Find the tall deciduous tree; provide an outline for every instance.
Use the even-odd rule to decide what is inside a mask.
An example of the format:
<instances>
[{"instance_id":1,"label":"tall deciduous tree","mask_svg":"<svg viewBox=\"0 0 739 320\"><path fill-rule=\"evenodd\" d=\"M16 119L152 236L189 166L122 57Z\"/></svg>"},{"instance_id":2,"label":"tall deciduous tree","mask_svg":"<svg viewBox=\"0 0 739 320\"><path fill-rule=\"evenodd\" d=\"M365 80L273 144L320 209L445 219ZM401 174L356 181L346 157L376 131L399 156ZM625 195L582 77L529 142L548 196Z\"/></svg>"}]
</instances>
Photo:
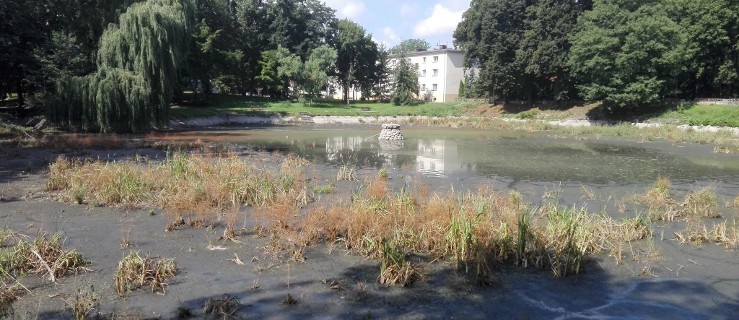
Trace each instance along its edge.
<instances>
[{"instance_id":1,"label":"tall deciduous tree","mask_svg":"<svg viewBox=\"0 0 739 320\"><path fill-rule=\"evenodd\" d=\"M530 101L534 98L555 99L563 100L573 98L576 94L573 80L569 71L568 55L571 46L569 38L576 27L578 16L585 10L589 10L588 4L582 1L562 0L541 0L526 8L525 29L516 54L516 63L520 65L523 71L523 93Z\"/></svg>"},{"instance_id":2,"label":"tall deciduous tree","mask_svg":"<svg viewBox=\"0 0 739 320\"><path fill-rule=\"evenodd\" d=\"M191 1L163 0L149 0L131 6L119 17L119 23L108 27L101 37L97 60L97 71L89 76L67 78L59 83L56 96L50 101L50 119L86 130L139 132L148 129L152 123L163 125L168 119L169 104L178 80L178 72L190 39L194 9Z\"/></svg>"},{"instance_id":3,"label":"tall deciduous tree","mask_svg":"<svg viewBox=\"0 0 739 320\"><path fill-rule=\"evenodd\" d=\"M522 77L523 70L521 64L516 59L516 53L519 47L524 31L525 12L527 1L517 0L472 0L470 7L463 15L463 19L454 32L455 44L466 50L465 63L466 67L479 67L479 77L476 83L480 91L491 97L501 97L505 100L519 96L523 88Z\"/></svg>"},{"instance_id":4,"label":"tall deciduous tree","mask_svg":"<svg viewBox=\"0 0 739 320\"><path fill-rule=\"evenodd\" d=\"M612 0L595 1L593 10L583 14L580 20L577 32L573 37L573 44L570 54L570 63L573 70L583 83L579 88L583 96L589 100L602 100L617 107L635 107L660 101L672 95L677 86L676 77L684 71L685 54L683 45L685 38L677 24L669 18L660 0L640 1Z\"/></svg>"},{"instance_id":5,"label":"tall deciduous tree","mask_svg":"<svg viewBox=\"0 0 739 320\"><path fill-rule=\"evenodd\" d=\"M734 0L705 0L701 1L679 0L665 0L665 8L669 17L678 23L684 34L686 59L686 72L680 77L679 89L683 97L689 98L706 97L736 97L739 93L739 15L738 2Z\"/></svg>"},{"instance_id":6,"label":"tall deciduous tree","mask_svg":"<svg viewBox=\"0 0 739 320\"><path fill-rule=\"evenodd\" d=\"M309 93L311 104L313 97L318 96L321 90L327 87L330 72L333 72L337 59L337 51L334 49L327 45L322 45L312 51L307 62L305 62L305 90Z\"/></svg>"},{"instance_id":7,"label":"tall deciduous tree","mask_svg":"<svg viewBox=\"0 0 739 320\"><path fill-rule=\"evenodd\" d=\"M2 0L0 4L0 99L4 98L7 93L13 92L18 94L18 106L22 106L24 102L24 94L26 87L26 77L30 69L36 68L36 62L33 56L33 52L43 41L45 32L44 7L43 2L31 2L20 0Z\"/></svg>"},{"instance_id":8,"label":"tall deciduous tree","mask_svg":"<svg viewBox=\"0 0 739 320\"><path fill-rule=\"evenodd\" d=\"M369 94L374 84L377 74L377 61L379 57L379 52L375 43L362 27L347 19L338 21L337 38L337 43L336 45L338 54L337 69L337 74L343 89L343 99L347 104L349 101L349 89L353 86L358 86L362 88L363 93Z\"/></svg>"}]
</instances>

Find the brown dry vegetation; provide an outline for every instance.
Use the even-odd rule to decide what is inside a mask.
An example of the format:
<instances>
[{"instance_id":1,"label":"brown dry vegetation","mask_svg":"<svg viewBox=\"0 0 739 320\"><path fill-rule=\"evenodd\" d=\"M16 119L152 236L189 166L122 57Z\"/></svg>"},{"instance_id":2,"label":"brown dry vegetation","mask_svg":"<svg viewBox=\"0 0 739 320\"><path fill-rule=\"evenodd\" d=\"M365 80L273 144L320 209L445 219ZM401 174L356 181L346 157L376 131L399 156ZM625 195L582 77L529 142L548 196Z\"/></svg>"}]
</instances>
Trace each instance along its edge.
<instances>
[{"instance_id":1,"label":"brown dry vegetation","mask_svg":"<svg viewBox=\"0 0 739 320\"><path fill-rule=\"evenodd\" d=\"M119 296L123 296L132 291L143 286L149 286L153 292L165 293L167 285L166 279L174 277L177 271L175 260L161 258L155 259L145 256L141 256L138 251L133 251L119 262L114 281L116 291Z\"/></svg>"},{"instance_id":2,"label":"brown dry vegetation","mask_svg":"<svg viewBox=\"0 0 739 320\"><path fill-rule=\"evenodd\" d=\"M673 221L678 220L693 220L701 218L719 218L718 203L714 187L705 187L701 189L692 191L685 196L683 202L679 202L673 199L670 188L672 183L666 178L660 177L651 188L647 190L645 194L634 196L633 201L646 207L648 211L649 218L653 220Z\"/></svg>"},{"instance_id":3,"label":"brown dry vegetation","mask_svg":"<svg viewBox=\"0 0 739 320\"><path fill-rule=\"evenodd\" d=\"M278 200L289 199L307 202L303 170L306 164L305 160L294 158L285 158L279 171L264 169L248 163L246 159L233 154L221 157L207 154L188 154L178 152L170 154L163 163L144 160L109 162L68 160L62 156L51 165L46 189L53 191L62 191L61 195L65 200L80 203L86 202L102 205L122 205L128 207L161 207L172 216L173 227L184 223L185 216L194 225L204 225L218 217L217 213L225 212L243 205L262 206L274 203Z\"/></svg>"},{"instance_id":4,"label":"brown dry vegetation","mask_svg":"<svg viewBox=\"0 0 739 320\"><path fill-rule=\"evenodd\" d=\"M648 262L658 255L653 247L643 250L633 242L653 237L649 226L652 220L696 219L716 216L716 197L712 188L690 192L682 203L672 199L669 179L660 178L650 190L634 199L649 208L649 215L627 219L615 219L601 213L592 215L582 208L564 208L550 203L545 195L544 205L535 208L523 202L519 193L504 194L485 187L476 192L432 194L424 184L417 184L395 192L389 187L387 174L380 173L365 180L349 199L340 199L307 207L307 180L304 175L307 161L289 156L275 169L256 168L241 157L230 154L223 156L174 153L161 163L142 161L112 163L71 161L61 158L51 165L50 176L47 186L50 190L61 190L66 199L110 205L159 206L171 213L174 226L186 224L183 217L189 215L191 221L226 217L226 229L221 239L237 241L236 213L241 205L251 205L257 234L270 237L270 244L264 250L283 257L292 252L292 260L302 262L306 247L317 243L342 244L347 250L381 259L380 282L387 285L395 284L408 285L422 275L407 257L411 255L427 257L432 261L449 259L459 270L475 275L479 283L489 283L495 266L503 263L549 270L557 277L580 272L588 255L606 253L619 265L626 258ZM705 232L712 241L736 248L736 228L723 224Z\"/></svg>"},{"instance_id":5,"label":"brown dry vegetation","mask_svg":"<svg viewBox=\"0 0 739 320\"><path fill-rule=\"evenodd\" d=\"M59 277L87 270L85 266L89 264L78 251L63 249L63 237L58 233L51 236L40 234L35 238L20 234L6 228L0 231L0 317L12 315L12 303L22 295L29 291L16 279L27 274L34 274L49 278L53 283Z\"/></svg>"}]
</instances>

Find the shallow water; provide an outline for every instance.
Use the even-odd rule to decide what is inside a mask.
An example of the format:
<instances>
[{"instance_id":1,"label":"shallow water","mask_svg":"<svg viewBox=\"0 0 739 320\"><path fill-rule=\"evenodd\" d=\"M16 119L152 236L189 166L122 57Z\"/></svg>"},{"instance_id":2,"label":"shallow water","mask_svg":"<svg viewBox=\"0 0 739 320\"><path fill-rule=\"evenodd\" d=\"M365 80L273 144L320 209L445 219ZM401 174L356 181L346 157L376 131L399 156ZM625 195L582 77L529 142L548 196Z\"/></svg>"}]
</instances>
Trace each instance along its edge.
<instances>
[{"instance_id":1,"label":"shallow water","mask_svg":"<svg viewBox=\"0 0 739 320\"><path fill-rule=\"evenodd\" d=\"M588 137L563 137L517 131L432 128L401 128L406 140L400 141L381 141L377 139L379 127L367 126L314 127L310 126L257 128L238 130L191 131L176 133L178 139L227 142L267 151L296 154L320 165L335 167L346 165L359 169L377 169L385 167L408 182L421 176L435 188L453 188L457 190L473 190L484 185L490 185L499 190L517 190L533 202L540 201L543 194L554 195L565 205L578 205L586 203L612 212L615 206L608 207L608 201L643 192L659 177L668 177L677 195L708 186L715 187L720 202L732 201L739 192L739 155L715 154L711 145L679 144L663 141L642 142L631 139ZM724 210L724 214L733 215L731 211Z\"/></svg>"}]
</instances>

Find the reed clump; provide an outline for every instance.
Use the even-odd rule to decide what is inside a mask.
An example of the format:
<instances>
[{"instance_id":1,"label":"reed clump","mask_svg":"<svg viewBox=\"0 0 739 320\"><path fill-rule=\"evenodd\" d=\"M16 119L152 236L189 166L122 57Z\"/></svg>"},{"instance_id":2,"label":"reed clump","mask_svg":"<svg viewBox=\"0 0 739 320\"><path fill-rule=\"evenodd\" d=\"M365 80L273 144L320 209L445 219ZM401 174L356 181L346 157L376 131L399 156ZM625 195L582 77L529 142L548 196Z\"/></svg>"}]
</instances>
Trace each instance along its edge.
<instances>
[{"instance_id":1,"label":"reed clump","mask_svg":"<svg viewBox=\"0 0 739 320\"><path fill-rule=\"evenodd\" d=\"M42 234L33 239L27 236L11 232L11 235L3 239L4 247L0 248L0 279L4 283L18 275L29 274L36 274L49 277L53 281L59 277L83 271L90 262L83 258L82 254L74 250L67 250L63 246L64 239L60 233L50 236Z\"/></svg>"},{"instance_id":2,"label":"reed clump","mask_svg":"<svg viewBox=\"0 0 739 320\"><path fill-rule=\"evenodd\" d=\"M303 170L307 164L305 160L293 157L284 159L279 169L258 168L239 155L231 154L220 156L204 153L192 153L174 152L168 154L164 161L151 161L144 159L113 162L71 160L61 157L50 165L47 189L53 191L62 191L63 198L75 202L86 202L102 205L120 205L130 207L161 207L171 214L173 222L181 221L185 217L205 225L205 221L213 217L215 213L227 211L242 205L263 206L272 204L278 199L290 199L304 203L308 201Z\"/></svg>"},{"instance_id":3,"label":"reed clump","mask_svg":"<svg viewBox=\"0 0 739 320\"><path fill-rule=\"evenodd\" d=\"M153 292L162 293L166 292L167 283L165 281L169 278L174 277L177 271L176 262L172 259L159 258L154 259L147 256L143 256L137 251L133 251L119 262L114 279L114 284L116 291L119 296L123 296L132 291L144 286L149 286Z\"/></svg>"},{"instance_id":4,"label":"reed clump","mask_svg":"<svg viewBox=\"0 0 739 320\"><path fill-rule=\"evenodd\" d=\"M692 218L719 218L720 216L718 209L718 202L714 187L703 187L705 188L688 193L681 205L682 207L683 215Z\"/></svg>"},{"instance_id":5,"label":"reed clump","mask_svg":"<svg viewBox=\"0 0 739 320\"><path fill-rule=\"evenodd\" d=\"M649 213L650 218L654 220L659 220L672 221L679 215L676 208L677 202L672 197L670 189L671 187L671 181L665 177L658 177L653 186L644 194L635 197L635 202L640 204L646 206Z\"/></svg>"},{"instance_id":6,"label":"reed clump","mask_svg":"<svg viewBox=\"0 0 739 320\"><path fill-rule=\"evenodd\" d=\"M417 201L413 187L398 193L378 192L377 180L369 180L363 189L353 195L351 202L341 202L309 211L293 228L300 231L307 243L326 241L342 243L348 249L373 257L382 258L381 283L394 283L400 274L410 273L401 257L410 254L427 255L434 259L448 258L462 271L474 274L480 283L488 283L492 275L492 265L503 263L549 269L558 277L580 272L586 255L610 250L619 244L643 238L647 234L646 227L615 222L603 215L590 215L583 209L550 207L534 208L522 203L518 194L501 194L489 189L465 193L434 194L423 201ZM623 229L635 229L625 236Z\"/></svg>"},{"instance_id":7,"label":"reed clump","mask_svg":"<svg viewBox=\"0 0 739 320\"><path fill-rule=\"evenodd\" d=\"M682 243L691 243L700 246L704 243L712 243L722 245L728 250L736 250L739 246L739 225L735 219L730 224L728 220L721 223L713 223L711 227L703 224L695 223L689 223L684 230L675 232L675 240L676 240Z\"/></svg>"},{"instance_id":8,"label":"reed clump","mask_svg":"<svg viewBox=\"0 0 739 320\"><path fill-rule=\"evenodd\" d=\"M660 177L655 183L645 194L636 196L634 199L636 203L646 206L651 220L674 221L678 219L684 220L704 218L719 218L718 203L715 188L710 186L691 191L686 195L681 203L671 197L671 183L668 178Z\"/></svg>"}]
</instances>

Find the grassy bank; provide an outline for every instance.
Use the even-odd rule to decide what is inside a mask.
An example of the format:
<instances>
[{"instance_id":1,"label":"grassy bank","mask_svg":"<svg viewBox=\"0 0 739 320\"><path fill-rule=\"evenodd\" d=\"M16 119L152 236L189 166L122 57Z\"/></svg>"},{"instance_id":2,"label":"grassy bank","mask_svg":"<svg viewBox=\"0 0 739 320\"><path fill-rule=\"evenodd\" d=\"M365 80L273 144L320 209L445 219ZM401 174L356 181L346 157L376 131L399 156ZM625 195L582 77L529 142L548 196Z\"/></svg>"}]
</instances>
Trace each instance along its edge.
<instances>
[{"instance_id":1,"label":"grassy bank","mask_svg":"<svg viewBox=\"0 0 739 320\"><path fill-rule=\"evenodd\" d=\"M709 105L685 104L661 114L654 119L657 121L691 125L716 126L722 126L739 127L739 106L725 105Z\"/></svg>"},{"instance_id":2,"label":"grassy bank","mask_svg":"<svg viewBox=\"0 0 739 320\"><path fill-rule=\"evenodd\" d=\"M213 105L204 107L190 106L175 106L172 110L173 117L196 117L215 116L229 114L263 116L300 116L302 112L315 116L434 116L438 117L453 116L461 116L471 107L480 103L421 103L410 106L396 106L389 103L361 102L354 102L348 105L340 101L317 101L311 102L281 101L259 98L218 95L213 98Z\"/></svg>"}]
</instances>

